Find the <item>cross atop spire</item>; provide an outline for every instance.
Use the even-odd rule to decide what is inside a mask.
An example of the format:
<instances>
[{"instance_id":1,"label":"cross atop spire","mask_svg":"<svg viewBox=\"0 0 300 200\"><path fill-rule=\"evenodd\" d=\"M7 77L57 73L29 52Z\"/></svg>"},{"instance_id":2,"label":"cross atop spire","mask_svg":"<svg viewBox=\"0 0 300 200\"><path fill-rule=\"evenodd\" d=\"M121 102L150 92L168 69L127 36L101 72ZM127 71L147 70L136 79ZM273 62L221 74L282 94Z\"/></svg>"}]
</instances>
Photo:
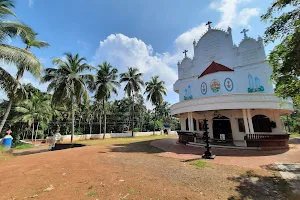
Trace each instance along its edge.
<instances>
[{"instance_id":1,"label":"cross atop spire","mask_svg":"<svg viewBox=\"0 0 300 200\"><path fill-rule=\"evenodd\" d=\"M250 30L246 29L244 29L239 33L243 33L245 38L247 37L247 34L246 33Z\"/></svg>"},{"instance_id":2,"label":"cross atop spire","mask_svg":"<svg viewBox=\"0 0 300 200\"><path fill-rule=\"evenodd\" d=\"M213 22L209 21L205 24L208 26L208 29L211 29L211 25L209 25Z\"/></svg>"},{"instance_id":3,"label":"cross atop spire","mask_svg":"<svg viewBox=\"0 0 300 200\"><path fill-rule=\"evenodd\" d=\"M188 50L184 50L183 54L184 52L185 55L185 59L187 56L187 54Z\"/></svg>"}]
</instances>

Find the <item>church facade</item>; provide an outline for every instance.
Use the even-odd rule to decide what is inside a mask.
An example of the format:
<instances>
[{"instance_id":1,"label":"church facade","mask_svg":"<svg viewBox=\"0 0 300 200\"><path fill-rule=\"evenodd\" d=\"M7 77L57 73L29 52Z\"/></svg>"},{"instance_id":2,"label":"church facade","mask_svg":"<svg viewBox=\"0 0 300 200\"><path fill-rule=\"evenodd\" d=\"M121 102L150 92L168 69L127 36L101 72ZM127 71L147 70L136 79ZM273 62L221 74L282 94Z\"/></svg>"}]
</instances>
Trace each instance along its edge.
<instances>
[{"instance_id":1,"label":"church facade","mask_svg":"<svg viewBox=\"0 0 300 200\"><path fill-rule=\"evenodd\" d=\"M288 115L292 113L293 109L293 103L290 99L285 100L277 98L274 94L274 87L270 80L272 69L265 60L266 56L262 38L253 39L246 35L247 30L243 30L244 37L239 45L234 45L230 26L227 31L213 28L208 24L208 30L198 41L193 43L194 51L194 58L188 58L186 50L184 59L178 63L178 79L173 86L174 91L179 94L179 102L171 106L171 114L180 119L181 129L183 131L195 133L199 139L203 133L203 120L208 119L209 134L210 138L216 141L231 142L237 146L251 146L251 139L265 138L284 135L284 126L280 118L281 115Z\"/></svg>"}]
</instances>

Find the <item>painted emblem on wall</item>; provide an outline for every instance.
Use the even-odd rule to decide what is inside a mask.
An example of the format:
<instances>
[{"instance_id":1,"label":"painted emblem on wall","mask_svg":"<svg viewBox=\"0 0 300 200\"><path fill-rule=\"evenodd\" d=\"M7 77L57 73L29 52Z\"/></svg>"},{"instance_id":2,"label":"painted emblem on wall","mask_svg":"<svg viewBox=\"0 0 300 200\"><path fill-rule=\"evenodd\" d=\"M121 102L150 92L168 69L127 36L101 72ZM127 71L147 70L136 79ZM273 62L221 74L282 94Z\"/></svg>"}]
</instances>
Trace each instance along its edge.
<instances>
[{"instance_id":1,"label":"painted emblem on wall","mask_svg":"<svg viewBox=\"0 0 300 200\"><path fill-rule=\"evenodd\" d=\"M258 77L253 78L251 74L249 74L248 77L248 81L249 85L248 89L248 93L262 92L264 91L264 87L261 85L260 80Z\"/></svg>"},{"instance_id":2,"label":"painted emblem on wall","mask_svg":"<svg viewBox=\"0 0 300 200\"><path fill-rule=\"evenodd\" d=\"M213 92L216 93L220 90L220 82L218 80L214 79L213 79L210 84L210 87Z\"/></svg>"},{"instance_id":3,"label":"painted emblem on wall","mask_svg":"<svg viewBox=\"0 0 300 200\"><path fill-rule=\"evenodd\" d=\"M193 99L193 96L191 94L191 86L189 85L187 89L185 89L184 101L185 100Z\"/></svg>"},{"instance_id":4,"label":"painted emblem on wall","mask_svg":"<svg viewBox=\"0 0 300 200\"><path fill-rule=\"evenodd\" d=\"M204 96L207 92L207 85L204 81L201 85L201 92Z\"/></svg>"},{"instance_id":5,"label":"painted emblem on wall","mask_svg":"<svg viewBox=\"0 0 300 200\"><path fill-rule=\"evenodd\" d=\"M228 91L232 91L233 89L233 82L230 78L226 78L224 81L224 85L226 90Z\"/></svg>"}]
</instances>

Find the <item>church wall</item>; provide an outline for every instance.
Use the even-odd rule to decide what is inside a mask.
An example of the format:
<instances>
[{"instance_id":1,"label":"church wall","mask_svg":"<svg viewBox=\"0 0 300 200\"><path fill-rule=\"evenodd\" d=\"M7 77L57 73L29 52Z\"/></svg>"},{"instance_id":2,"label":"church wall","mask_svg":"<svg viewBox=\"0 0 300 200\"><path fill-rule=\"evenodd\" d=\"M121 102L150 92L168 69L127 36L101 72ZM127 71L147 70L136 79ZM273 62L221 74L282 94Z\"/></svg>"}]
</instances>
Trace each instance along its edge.
<instances>
[{"instance_id":1,"label":"church wall","mask_svg":"<svg viewBox=\"0 0 300 200\"><path fill-rule=\"evenodd\" d=\"M240 132L239 129L238 124L238 120L243 118L242 110L241 109L239 110L218 110L217 113L230 119L233 139L235 141L243 141L246 134L245 132ZM279 112L275 110L263 109L251 109L251 117L252 117L256 115L263 115L267 116L270 120L276 122L276 128L272 128L272 132L270 133L261 133L264 134L282 134L284 129L284 128L280 119L280 114ZM193 118L197 120L197 121L206 119L208 120L209 134L210 137L213 138L213 124L214 112L216 111L206 111L204 112L193 112ZM181 129L182 130L188 131L184 128L186 128L185 121L188 117L188 113L186 113L180 115ZM197 122L197 130L193 130L196 132L200 132L202 135L204 131L199 131L199 127ZM259 131L254 133L259 134Z\"/></svg>"},{"instance_id":2,"label":"church wall","mask_svg":"<svg viewBox=\"0 0 300 200\"><path fill-rule=\"evenodd\" d=\"M231 68L235 67L235 59L232 59L235 57L233 51L234 53L233 48L232 35L223 31L217 30L211 30L205 34L199 41L197 45L195 46L194 50L194 54L193 63L196 67L193 72L200 75L212 62L213 61Z\"/></svg>"}]
</instances>

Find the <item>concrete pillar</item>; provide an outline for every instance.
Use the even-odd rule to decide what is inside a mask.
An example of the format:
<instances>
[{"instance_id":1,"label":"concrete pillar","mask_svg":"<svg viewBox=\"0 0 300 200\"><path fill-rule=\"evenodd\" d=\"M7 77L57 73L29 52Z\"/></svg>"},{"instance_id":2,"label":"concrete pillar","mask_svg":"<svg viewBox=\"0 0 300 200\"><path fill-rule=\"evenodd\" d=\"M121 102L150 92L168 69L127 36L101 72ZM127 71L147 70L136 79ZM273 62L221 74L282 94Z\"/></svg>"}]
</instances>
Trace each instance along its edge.
<instances>
[{"instance_id":1,"label":"concrete pillar","mask_svg":"<svg viewBox=\"0 0 300 200\"><path fill-rule=\"evenodd\" d=\"M249 109L247 109L247 114L249 125L250 133L253 134L254 134L254 130L252 120L251 114L251 110Z\"/></svg>"},{"instance_id":2,"label":"concrete pillar","mask_svg":"<svg viewBox=\"0 0 300 200\"><path fill-rule=\"evenodd\" d=\"M192 113L193 112L189 113L189 123L190 121L189 126L189 131L192 132L194 131L193 121L193 117Z\"/></svg>"},{"instance_id":3,"label":"concrete pillar","mask_svg":"<svg viewBox=\"0 0 300 200\"><path fill-rule=\"evenodd\" d=\"M246 134L249 134L250 130L249 132L249 126L247 118L247 113L246 109L242 109L243 114L243 118L245 127L245 130Z\"/></svg>"}]
</instances>

